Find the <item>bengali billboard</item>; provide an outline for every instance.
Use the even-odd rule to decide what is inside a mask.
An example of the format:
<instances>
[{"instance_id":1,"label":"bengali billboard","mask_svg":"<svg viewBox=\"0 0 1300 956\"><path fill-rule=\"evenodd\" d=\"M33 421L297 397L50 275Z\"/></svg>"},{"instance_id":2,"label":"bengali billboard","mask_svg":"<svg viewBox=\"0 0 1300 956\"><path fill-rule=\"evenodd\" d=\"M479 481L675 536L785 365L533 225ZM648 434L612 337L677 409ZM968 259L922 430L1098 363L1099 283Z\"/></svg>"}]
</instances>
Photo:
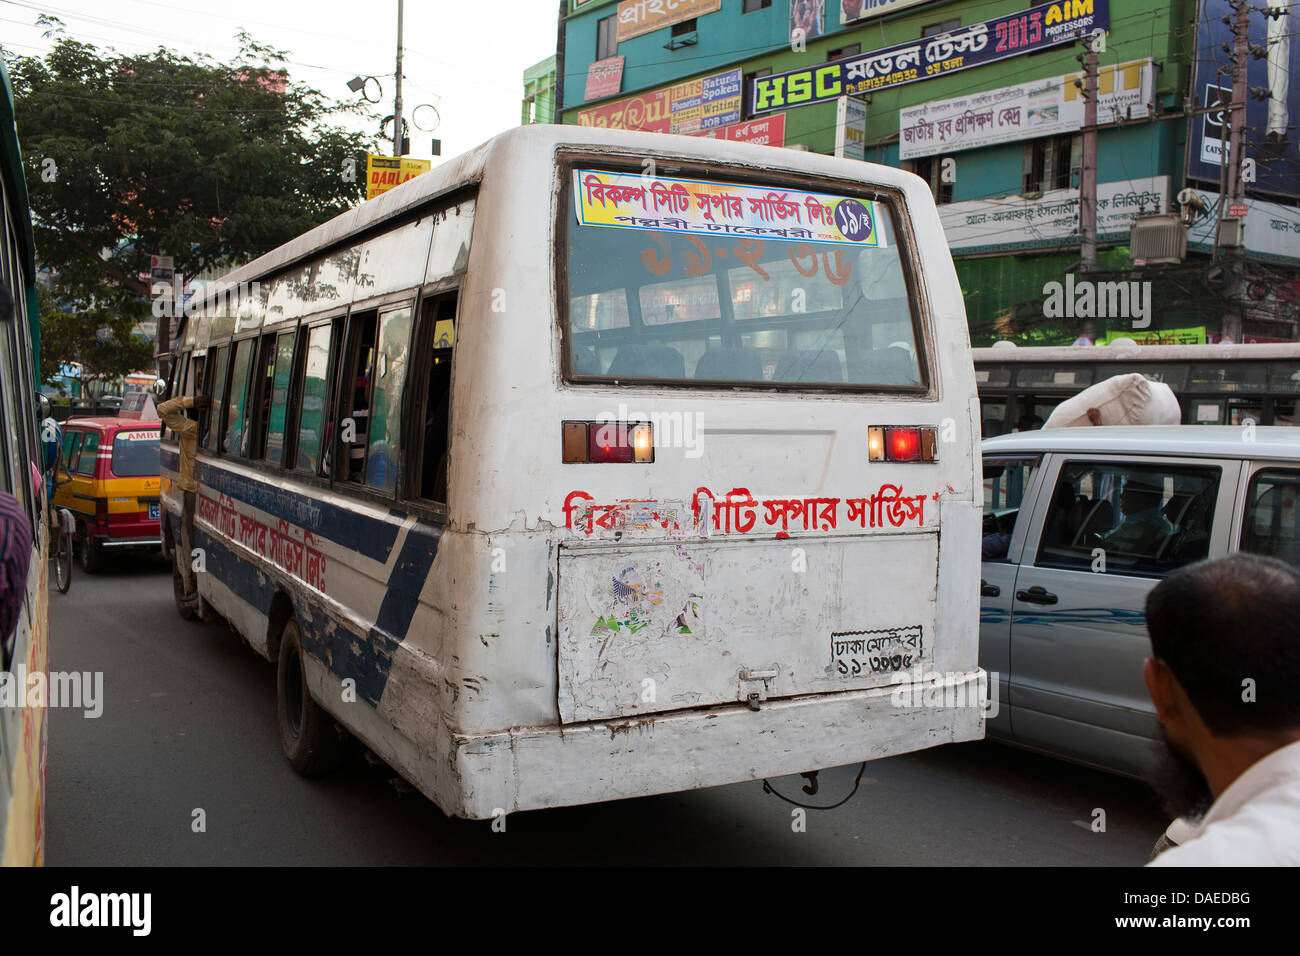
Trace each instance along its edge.
<instances>
[{"instance_id":1,"label":"bengali billboard","mask_svg":"<svg viewBox=\"0 0 1300 956\"><path fill-rule=\"evenodd\" d=\"M763 118L721 127L711 130L703 131L697 135L708 138L721 139L736 142L746 142L759 145L784 146L785 130L785 113L769 115Z\"/></svg>"},{"instance_id":2,"label":"bengali billboard","mask_svg":"<svg viewBox=\"0 0 1300 956\"><path fill-rule=\"evenodd\" d=\"M1079 189L1048 190L1036 198L1016 195L943 204L938 207L949 247L953 252L974 253L999 249L1062 245L1079 242ZM1099 237L1109 239L1126 237L1140 213L1160 211L1169 207L1169 178L1163 176L1098 184L1097 230Z\"/></svg>"},{"instance_id":3,"label":"bengali billboard","mask_svg":"<svg viewBox=\"0 0 1300 956\"><path fill-rule=\"evenodd\" d=\"M582 169L574 171L573 193L577 221L580 225L710 235L731 234L755 238L879 247L887 244L877 224L885 213L878 202L798 190L782 190L734 183L668 178L649 178L640 174Z\"/></svg>"},{"instance_id":4,"label":"bengali billboard","mask_svg":"<svg viewBox=\"0 0 1300 956\"><path fill-rule=\"evenodd\" d=\"M934 37L910 41L861 55L750 80L746 93L752 116L837 99L841 96L869 93L964 70L1016 56L1037 52L1108 27L1108 0L1063 0L966 26Z\"/></svg>"},{"instance_id":5,"label":"bengali billboard","mask_svg":"<svg viewBox=\"0 0 1300 956\"><path fill-rule=\"evenodd\" d=\"M1077 73L1024 82L1016 85L903 108L899 112L899 158L908 159L1076 131L1083 127L1084 105L1081 89L1074 84L1083 77ZM1152 60L1146 59L1103 67L1098 72L1098 124L1148 117L1154 93Z\"/></svg>"},{"instance_id":6,"label":"bengali billboard","mask_svg":"<svg viewBox=\"0 0 1300 956\"><path fill-rule=\"evenodd\" d=\"M1300 9L1293 7L1289 16L1273 17L1251 8L1249 39L1251 48L1265 55L1247 57L1247 84L1253 91L1268 91L1264 99L1251 95L1246 97L1245 155L1256 164L1256 182L1244 185L1248 193L1300 198L1300 39L1297 32ZM1229 0L1202 0L1197 37L1195 85L1197 106L1210 110L1192 119L1188 148L1188 177L1217 184L1221 181L1221 161L1226 153L1230 115L1226 107L1231 100L1232 29L1233 9Z\"/></svg>"},{"instance_id":7,"label":"bengali billboard","mask_svg":"<svg viewBox=\"0 0 1300 956\"><path fill-rule=\"evenodd\" d=\"M621 42L661 28L719 10L721 6L721 0L624 0L618 4L617 41Z\"/></svg>"},{"instance_id":8,"label":"bengali billboard","mask_svg":"<svg viewBox=\"0 0 1300 956\"><path fill-rule=\"evenodd\" d=\"M742 103L742 70L736 69L641 94L580 111L578 115L579 125L606 128L694 134L736 123L740 120Z\"/></svg>"},{"instance_id":9,"label":"bengali billboard","mask_svg":"<svg viewBox=\"0 0 1300 956\"><path fill-rule=\"evenodd\" d=\"M617 94L620 90L625 60L624 56L615 56L602 60L594 61L588 68L584 97L586 101L600 99Z\"/></svg>"}]
</instances>

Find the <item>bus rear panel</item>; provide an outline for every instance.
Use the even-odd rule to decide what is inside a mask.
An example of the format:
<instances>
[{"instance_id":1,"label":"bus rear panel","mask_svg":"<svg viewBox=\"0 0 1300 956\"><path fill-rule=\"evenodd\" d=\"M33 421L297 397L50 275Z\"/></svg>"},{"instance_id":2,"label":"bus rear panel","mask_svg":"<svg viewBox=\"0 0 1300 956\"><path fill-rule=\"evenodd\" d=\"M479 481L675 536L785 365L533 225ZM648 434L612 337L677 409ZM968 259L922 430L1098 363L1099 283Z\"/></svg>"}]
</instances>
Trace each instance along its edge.
<instances>
[{"instance_id":1,"label":"bus rear panel","mask_svg":"<svg viewBox=\"0 0 1300 956\"><path fill-rule=\"evenodd\" d=\"M252 416L252 445L225 427L201 451L198 540L213 550L199 593L270 659L289 615L300 624L312 698L450 814L467 817L668 792L824 768L983 736L976 593L980 508L975 496L979 414L961 295L931 196L922 181L898 170L775 149L649 134L534 126L509 133L363 207L358 217L431 215L433 240L408 297L377 302L356 282L347 314L303 315L285 345L283 445L258 438L259 387L276 389L276 347L241 380ZM446 276L431 273L446 210L474 188L472 227ZM378 432L355 479L336 434L361 404L371 433ZM347 361L356 317L374 312L375 365L365 381ZM212 392L229 408L238 334L225 346L209 335L206 362L225 376ZM310 344L318 327L323 399L311 402ZM336 245L346 224L326 224Z\"/></svg>"}]
</instances>

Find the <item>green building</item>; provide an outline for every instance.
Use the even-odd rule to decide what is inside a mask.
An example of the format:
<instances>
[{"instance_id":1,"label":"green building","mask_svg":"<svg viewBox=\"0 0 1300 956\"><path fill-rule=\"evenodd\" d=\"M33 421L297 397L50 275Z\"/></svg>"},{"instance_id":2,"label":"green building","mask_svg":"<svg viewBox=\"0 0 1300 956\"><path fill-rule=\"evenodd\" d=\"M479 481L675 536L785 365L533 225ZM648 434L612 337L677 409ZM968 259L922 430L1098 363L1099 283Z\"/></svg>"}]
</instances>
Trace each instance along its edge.
<instances>
[{"instance_id":1,"label":"green building","mask_svg":"<svg viewBox=\"0 0 1300 956\"><path fill-rule=\"evenodd\" d=\"M548 124L556 122L555 109L556 69L557 57L553 55L526 69L523 74L524 96L522 107L521 126L536 123Z\"/></svg>"},{"instance_id":2,"label":"green building","mask_svg":"<svg viewBox=\"0 0 1300 956\"><path fill-rule=\"evenodd\" d=\"M1209 287L1203 279L1214 243L1204 212L1187 232L1187 252L1159 265L1131 258L1130 232L1139 218L1181 212L1176 196L1188 185L1204 189L1217 201L1218 184L1192 182L1187 176L1189 112L1194 100L1198 0L820 0L686 0L667 13L639 0L570 0L561 35L561 122L717 136L846 156L909 169L931 183L965 293L973 343L1070 344L1081 332L1103 339L1134 334L1132 318L1096 317L1094 322L1044 315L1044 285L1080 268L1079 191L1083 169L1083 60L1087 35L1105 29L1098 60L1097 277L1152 280L1156 310L1146 336L1166 332L1165 340L1214 341L1221 330L1225 287ZM1260 229L1247 230L1245 257L1252 276L1300 297L1300 243L1279 242L1280 227L1262 228L1267 216L1300 228L1294 199L1251 205ZM1295 323L1272 322L1247 312L1245 332L1263 339L1295 338ZM709 102L710 89L730 92L739 79L739 102L726 95Z\"/></svg>"}]
</instances>

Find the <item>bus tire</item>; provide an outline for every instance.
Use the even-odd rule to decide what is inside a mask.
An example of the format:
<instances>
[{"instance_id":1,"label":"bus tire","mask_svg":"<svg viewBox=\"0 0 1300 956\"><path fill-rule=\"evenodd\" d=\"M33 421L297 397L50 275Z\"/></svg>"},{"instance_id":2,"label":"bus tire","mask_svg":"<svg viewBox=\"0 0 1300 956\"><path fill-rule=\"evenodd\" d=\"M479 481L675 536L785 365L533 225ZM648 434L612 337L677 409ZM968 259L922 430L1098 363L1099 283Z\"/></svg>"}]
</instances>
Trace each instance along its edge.
<instances>
[{"instance_id":1,"label":"bus tire","mask_svg":"<svg viewBox=\"0 0 1300 956\"><path fill-rule=\"evenodd\" d=\"M277 662L277 713L282 750L296 772L304 776L318 776L338 766L341 754L341 744L332 719L311 697L307 687L299 627L295 619L290 618L282 631Z\"/></svg>"},{"instance_id":2,"label":"bus tire","mask_svg":"<svg viewBox=\"0 0 1300 956\"><path fill-rule=\"evenodd\" d=\"M185 588L184 577L178 565L172 561L172 570L174 598L177 610L181 618L187 621L195 621L199 615L198 609L185 600Z\"/></svg>"},{"instance_id":3,"label":"bus tire","mask_svg":"<svg viewBox=\"0 0 1300 956\"><path fill-rule=\"evenodd\" d=\"M82 533L80 541L79 556L79 562L82 569L86 574L96 574L102 569L103 561L101 550L96 544L87 527L83 524L81 529Z\"/></svg>"}]
</instances>

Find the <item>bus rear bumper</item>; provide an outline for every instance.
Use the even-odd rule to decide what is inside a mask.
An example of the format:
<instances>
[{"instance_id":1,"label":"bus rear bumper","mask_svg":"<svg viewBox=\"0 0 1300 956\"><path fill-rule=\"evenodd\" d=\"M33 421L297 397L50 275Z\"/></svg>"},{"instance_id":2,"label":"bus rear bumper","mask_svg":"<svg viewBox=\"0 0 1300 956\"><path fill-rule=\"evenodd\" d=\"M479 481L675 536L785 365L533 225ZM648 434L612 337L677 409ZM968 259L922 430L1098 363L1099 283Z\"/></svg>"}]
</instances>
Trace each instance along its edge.
<instances>
[{"instance_id":1,"label":"bus rear bumper","mask_svg":"<svg viewBox=\"0 0 1300 956\"><path fill-rule=\"evenodd\" d=\"M987 686L983 670L954 675L936 685L916 682L868 690L766 701L756 711L743 704L545 728L517 728L499 734L453 735L451 761L460 782L460 805L451 812L472 819L488 819L506 812L574 805L666 793L781 776L901 754L941 744L981 739L985 734L981 690Z\"/></svg>"}]
</instances>

